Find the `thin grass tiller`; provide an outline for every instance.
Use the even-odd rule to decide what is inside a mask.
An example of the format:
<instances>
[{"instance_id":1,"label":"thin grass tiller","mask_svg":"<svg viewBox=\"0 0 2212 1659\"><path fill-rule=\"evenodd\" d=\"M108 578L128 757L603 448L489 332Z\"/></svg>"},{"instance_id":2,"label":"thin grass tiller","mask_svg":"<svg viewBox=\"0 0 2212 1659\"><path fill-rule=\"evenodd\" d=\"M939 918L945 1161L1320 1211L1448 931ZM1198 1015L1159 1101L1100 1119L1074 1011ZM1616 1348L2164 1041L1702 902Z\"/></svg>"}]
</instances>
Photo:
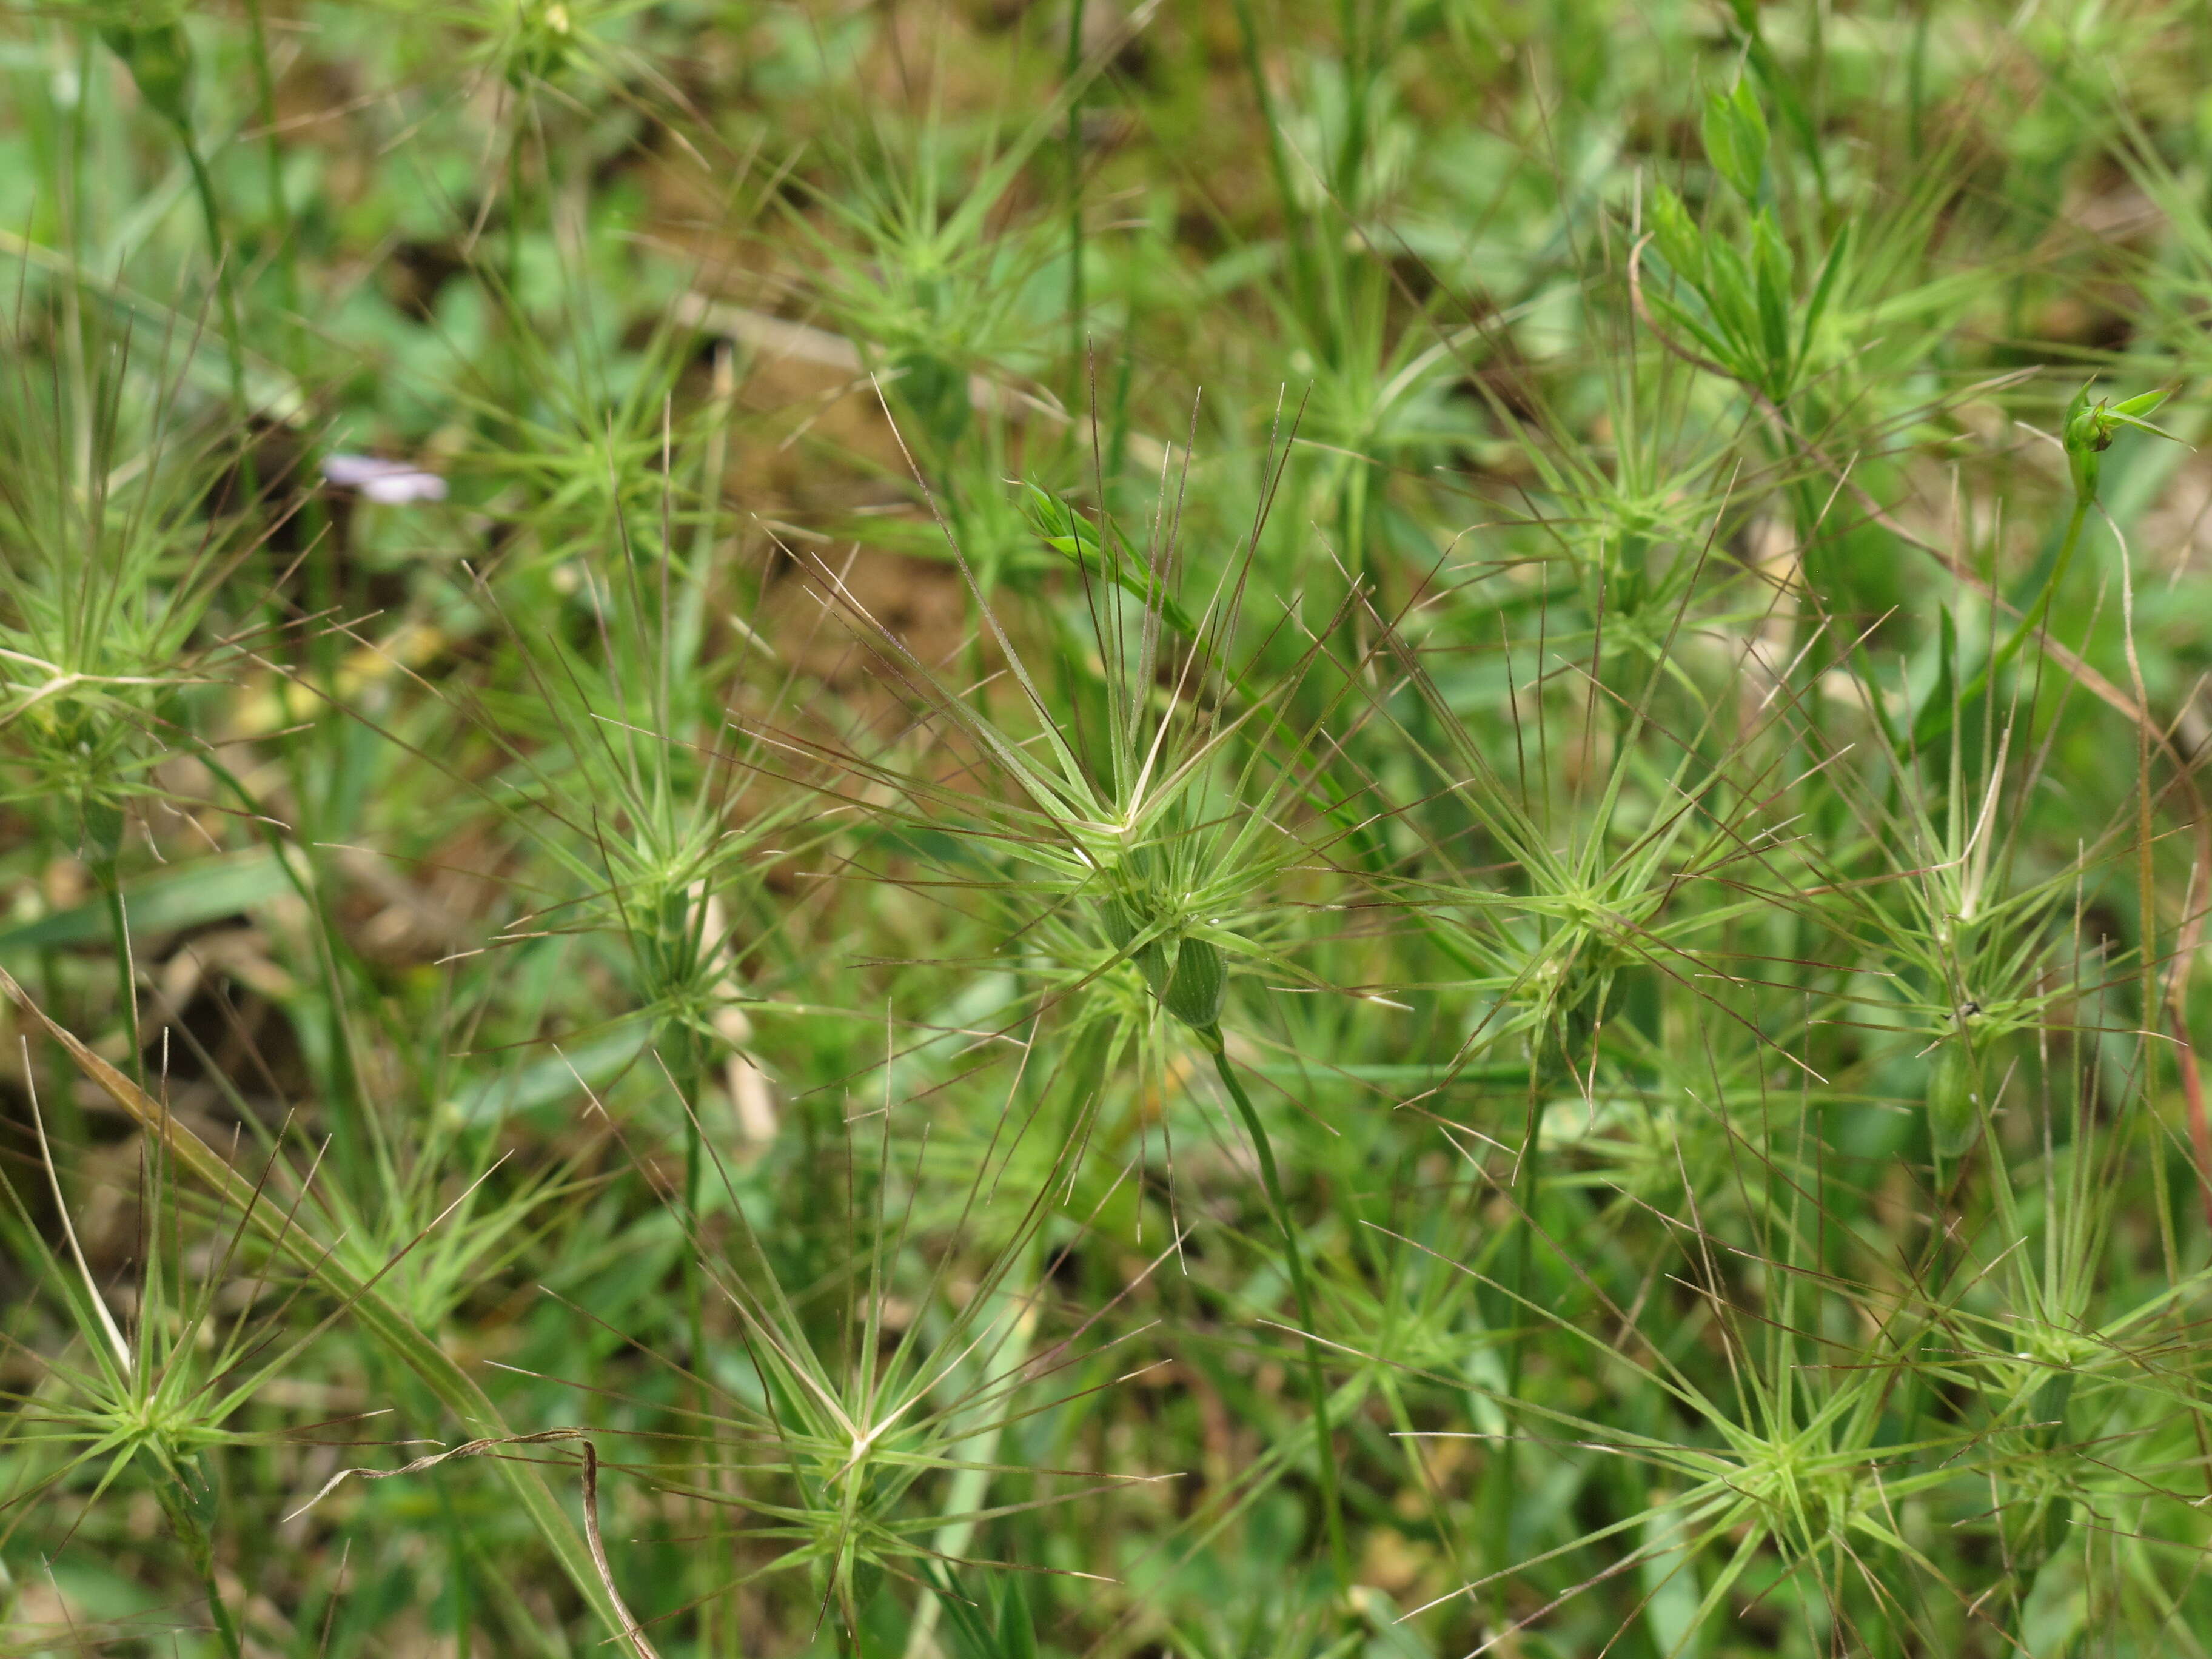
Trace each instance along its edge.
<instances>
[{"instance_id":1,"label":"thin grass tiller","mask_svg":"<svg viewBox=\"0 0 2212 1659\"><path fill-rule=\"evenodd\" d=\"M1343 733L1326 729L1357 675L1328 653L1355 599L1311 629L1288 667L1262 678L1262 644L1240 673L1225 662L1239 627L1255 550L1283 471L1291 432L1279 418L1265 455L1260 513L1194 618L1173 596L1184 574L1177 538L1189 461L1164 461L1148 539L1138 549L1106 520L1095 528L1060 497L1032 489L1030 514L1039 536L1075 567L1088 649L1063 640L1054 669L1091 683L1048 690L994 611L941 512L937 516L1001 669L963 687L950 684L868 610L829 562L810 557L804 565L887 676L927 711L955 765L865 756L787 731L763 731L770 746L832 770L820 792L885 820L897 842L1006 926L1030 987L1006 1029L1045 1012L1097 1037L1102 1073L1128 1055L1161 1084L1187 1073L1165 1062L1176 1042L1194 1042L1211 1063L1250 1141L1302 1325L1320 1492L1332 1568L1340 1585L1352 1583L1311 1285L1268 1133L1231 1054L1232 982L1252 967L1320 989L1287 951L1302 907L1284 896L1291 872L1328 873L1330 847L1362 827L1362 813L1335 774ZM1060 1127L1079 1152L1091 1127L1086 1119ZM1015 695L995 706L992 689L1009 678ZM1295 597L1274 628L1297 627Z\"/></svg>"}]
</instances>

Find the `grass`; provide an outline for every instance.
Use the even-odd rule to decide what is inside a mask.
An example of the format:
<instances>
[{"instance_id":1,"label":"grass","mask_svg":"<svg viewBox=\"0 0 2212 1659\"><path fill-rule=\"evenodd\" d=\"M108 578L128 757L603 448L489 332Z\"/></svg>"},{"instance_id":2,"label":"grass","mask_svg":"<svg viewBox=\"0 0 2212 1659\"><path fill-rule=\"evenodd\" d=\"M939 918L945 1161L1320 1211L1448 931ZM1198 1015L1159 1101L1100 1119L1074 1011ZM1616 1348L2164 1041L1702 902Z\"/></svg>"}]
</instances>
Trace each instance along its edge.
<instances>
[{"instance_id":1,"label":"grass","mask_svg":"<svg viewBox=\"0 0 2212 1659\"><path fill-rule=\"evenodd\" d=\"M637 0L70 1L0 20L0 1652L759 1656L1673 1659L2203 1655L2212 1621L2212 1140L2195 1044L2204 1039L2206 472L2205 20L2178 6L1483 5L1463 0L882 6Z\"/></svg>"}]
</instances>

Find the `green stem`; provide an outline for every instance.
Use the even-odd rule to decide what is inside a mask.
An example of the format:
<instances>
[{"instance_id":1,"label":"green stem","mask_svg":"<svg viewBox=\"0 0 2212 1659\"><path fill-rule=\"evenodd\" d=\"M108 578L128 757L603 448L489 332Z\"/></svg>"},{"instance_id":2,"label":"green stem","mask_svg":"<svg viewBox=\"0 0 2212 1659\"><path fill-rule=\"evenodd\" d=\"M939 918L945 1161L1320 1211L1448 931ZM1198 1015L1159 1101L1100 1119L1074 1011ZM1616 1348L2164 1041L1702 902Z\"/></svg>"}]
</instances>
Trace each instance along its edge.
<instances>
[{"instance_id":1,"label":"green stem","mask_svg":"<svg viewBox=\"0 0 2212 1659\"><path fill-rule=\"evenodd\" d=\"M1292 174L1261 52L1258 27L1250 0L1234 0L1243 57L1262 122L1267 131L1269 167L1278 191L1285 222L1286 261L1301 301L1308 300L1315 289L1310 269L1312 252L1292 179Z\"/></svg>"},{"instance_id":2,"label":"green stem","mask_svg":"<svg viewBox=\"0 0 2212 1659\"><path fill-rule=\"evenodd\" d=\"M220 210L212 182L190 125L179 120L174 125L192 178L210 254L214 264L219 301L222 312L227 356L233 398L241 416L250 412L246 396L242 328L231 263L226 256ZM249 479L246 492L251 495L253 486Z\"/></svg>"},{"instance_id":3,"label":"green stem","mask_svg":"<svg viewBox=\"0 0 2212 1659\"><path fill-rule=\"evenodd\" d=\"M496 435L512 440L532 404L527 379L527 356L523 348L526 321L522 307L523 224L527 181L523 148L526 128L518 112L509 134L507 159L507 218L502 267L499 277L501 325L510 337L511 349L501 354L507 389L504 414ZM521 94L510 91L507 95L518 109Z\"/></svg>"},{"instance_id":4,"label":"green stem","mask_svg":"<svg viewBox=\"0 0 2212 1659\"><path fill-rule=\"evenodd\" d=\"M207 745L197 750L198 759L239 803L246 819L263 841L295 893L316 924L310 936L325 978L325 1030L330 1060L329 1084L335 1097L325 1103L337 1154L331 1163L339 1172L374 1168L381 1175L386 1193L398 1189L398 1174L391 1147L368 1104L355 1057L351 1032L345 1020L339 947L342 939L325 897L325 884L316 878L305 850L324 837L295 832L297 860L260 802ZM293 793L303 812L314 797L295 769Z\"/></svg>"},{"instance_id":5,"label":"green stem","mask_svg":"<svg viewBox=\"0 0 2212 1659\"><path fill-rule=\"evenodd\" d=\"M1086 301L1083 266L1084 229L1083 198L1082 114L1083 100L1079 91L1069 100L1066 142L1069 185L1069 281L1067 302L1070 323L1072 368L1079 400L1085 372L1085 314ZM1066 51L1065 72L1070 80L1080 73L1083 53L1082 36L1085 0L1072 0Z\"/></svg>"},{"instance_id":6,"label":"green stem","mask_svg":"<svg viewBox=\"0 0 2212 1659\"><path fill-rule=\"evenodd\" d=\"M471 1599L471 1575L467 1555L467 1529L455 1509L449 1485L439 1483L440 1510L446 1527L448 1553L449 1588L453 1601L451 1627L455 1659L471 1659L472 1629Z\"/></svg>"},{"instance_id":7,"label":"green stem","mask_svg":"<svg viewBox=\"0 0 2212 1659\"><path fill-rule=\"evenodd\" d=\"M119 1005L128 1034L131 1072L134 1080L143 1083L143 1050L135 979L135 963L130 939L126 908L122 896L116 864L112 858L95 860L93 870L105 902L114 951Z\"/></svg>"},{"instance_id":8,"label":"green stem","mask_svg":"<svg viewBox=\"0 0 2212 1659\"><path fill-rule=\"evenodd\" d=\"M2093 497L2077 495L2057 559L2038 599L1990 662L1960 692L1948 707L1931 707L1914 731L1915 744L1923 748L1948 735L1954 709L1963 709L1987 690L1993 679L2017 657L2029 638L2041 629L2075 554Z\"/></svg>"},{"instance_id":9,"label":"green stem","mask_svg":"<svg viewBox=\"0 0 2212 1659\"><path fill-rule=\"evenodd\" d=\"M55 1090L53 1100L46 1109L54 1127L56 1143L82 1146L88 1144L84 1114L72 1089ZM62 980L60 951L49 945L40 949L38 959L42 994L48 1006L59 1006ZM55 1077L66 1076L69 1068L66 1055L56 1046L48 1062Z\"/></svg>"},{"instance_id":10,"label":"green stem","mask_svg":"<svg viewBox=\"0 0 2212 1659\"><path fill-rule=\"evenodd\" d=\"M1504 1375L1500 1408L1508 1412L1517 1399L1523 1370L1522 1313L1527 1305L1533 1261L1534 1212L1541 1182L1540 1133L1547 1093L1539 1089L1532 1098L1522 1148L1514 1175L1512 1198L1514 1214L1501 1271L1502 1294L1496 1297L1493 1328L1503 1322L1511 1333L1501 1344ZM1516 1443L1509 1413L1504 1434L1486 1467L1485 1505L1488 1524L1486 1570L1494 1577L1501 1611L1510 1584L1504 1574L1512 1555L1511 1522L1518 1501Z\"/></svg>"},{"instance_id":11,"label":"green stem","mask_svg":"<svg viewBox=\"0 0 2212 1659\"><path fill-rule=\"evenodd\" d=\"M194 1571L200 1580L219 1642L228 1659L244 1659L243 1642L219 1588L211 1541L190 1508L178 1485L164 1480L156 1489L158 1500L173 1528L191 1558Z\"/></svg>"},{"instance_id":12,"label":"green stem","mask_svg":"<svg viewBox=\"0 0 2212 1659\"><path fill-rule=\"evenodd\" d=\"M276 252L290 330L296 339L300 308L296 243L283 185L283 151L278 132L276 94L261 0L246 0L258 118L262 125L269 210L277 239ZM301 366L295 361L292 366L296 372Z\"/></svg>"},{"instance_id":13,"label":"green stem","mask_svg":"<svg viewBox=\"0 0 2212 1659\"><path fill-rule=\"evenodd\" d=\"M710 1422L713 1407L707 1380L709 1361L705 1330L703 1270L699 1256L704 1243L701 1207L704 1186L704 1148L699 1115L706 1065L705 1046L698 1031L687 1021L678 1021L669 1032L675 1059L672 1076L683 1114L684 1155L683 1224L693 1244L683 1253L681 1267L690 1404L695 1424ZM707 1435L695 1443L697 1485L704 1491L715 1485L714 1440ZM697 1601L698 1650L703 1655L713 1651L713 1619L719 1598L709 1593Z\"/></svg>"},{"instance_id":14,"label":"green stem","mask_svg":"<svg viewBox=\"0 0 2212 1659\"><path fill-rule=\"evenodd\" d=\"M2092 499L2077 495L2057 557L2033 607L2024 616L1990 665L1984 670L1960 699L1962 703L1985 688L1993 674L2008 665L2022 648L2029 637L2042 627L2075 554Z\"/></svg>"},{"instance_id":15,"label":"green stem","mask_svg":"<svg viewBox=\"0 0 2212 1659\"><path fill-rule=\"evenodd\" d=\"M685 1163L684 1198L685 1223L696 1237L700 1233L704 1168L702 1138L698 1113L705 1063L700 1036L687 1023L677 1032L680 1060L676 1077L684 1109ZM704 1328L702 1275L696 1250L686 1250L683 1261L690 1369L702 1379L708 1360ZM701 1391L695 1403L702 1413L708 1407L702 1381L694 1385Z\"/></svg>"},{"instance_id":16,"label":"green stem","mask_svg":"<svg viewBox=\"0 0 2212 1659\"><path fill-rule=\"evenodd\" d=\"M1340 0L1340 28L1346 85L1346 122L1335 168L1335 190L1346 213L1357 215L1364 204L1359 199L1358 183L1365 150L1371 69L1366 30L1363 26L1359 0Z\"/></svg>"},{"instance_id":17,"label":"green stem","mask_svg":"<svg viewBox=\"0 0 2212 1659\"><path fill-rule=\"evenodd\" d=\"M1340 1589L1349 1591L1353 1582L1343 1521L1327 1388L1312 1299L1299 1242L1282 1188L1269 1137L1226 1054L1225 1044L1218 1026L1198 1034L1210 1047L1215 1068L1236 1106L1255 1152L1265 1193L1284 1242L1286 1263L1303 1329L1307 1385L1314 1425L1325 1522L1332 1563Z\"/></svg>"}]
</instances>

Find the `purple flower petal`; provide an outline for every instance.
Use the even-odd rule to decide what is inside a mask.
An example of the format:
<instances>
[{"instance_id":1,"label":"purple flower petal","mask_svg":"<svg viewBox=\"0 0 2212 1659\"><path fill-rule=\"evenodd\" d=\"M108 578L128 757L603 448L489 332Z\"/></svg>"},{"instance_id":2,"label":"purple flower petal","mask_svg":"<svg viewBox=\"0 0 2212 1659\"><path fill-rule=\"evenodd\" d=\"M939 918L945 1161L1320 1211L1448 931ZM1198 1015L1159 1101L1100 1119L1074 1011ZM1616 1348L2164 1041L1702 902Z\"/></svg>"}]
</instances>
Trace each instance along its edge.
<instances>
[{"instance_id":1,"label":"purple flower petal","mask_svg":"<svg viewBox=\"0 0 2212 1659\"><path fill-rule=\"evenodd\" d=\"M366 499L380 504L404 505L421 501L443 501L447 492L444 478L410 464L367 456L335 453L325 456L321 468L325 479L333 486L356 490Z\"/></svg>"}]
</instances>

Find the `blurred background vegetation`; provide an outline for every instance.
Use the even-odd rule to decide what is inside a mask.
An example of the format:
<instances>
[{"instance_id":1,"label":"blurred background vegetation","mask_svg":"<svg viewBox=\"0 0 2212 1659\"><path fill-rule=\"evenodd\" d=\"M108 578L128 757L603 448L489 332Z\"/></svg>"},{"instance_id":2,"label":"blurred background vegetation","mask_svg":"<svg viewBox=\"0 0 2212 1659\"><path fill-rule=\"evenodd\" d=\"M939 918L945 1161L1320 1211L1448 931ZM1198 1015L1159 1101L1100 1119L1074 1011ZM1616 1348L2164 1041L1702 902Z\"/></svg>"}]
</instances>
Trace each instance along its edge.
<instances>
[{"instance_id":1,"label":"blurred background vegetation","mask_svg":"<svg viewBox=\"0 0 2212 1659\"><path fill-rule=\"evenodd\" d=\"M195 1655L1546 1656L2202 1656L2212 1644L2211 1146L2192 1040L2212 1032L2198 955L2212 854L2195 765L2208 736L2212 472L2199 458L2212 288L2212 16L2182 4L1960 0L8 0L0 12L0 1652Z\"/></svg>"}]
</instances>

